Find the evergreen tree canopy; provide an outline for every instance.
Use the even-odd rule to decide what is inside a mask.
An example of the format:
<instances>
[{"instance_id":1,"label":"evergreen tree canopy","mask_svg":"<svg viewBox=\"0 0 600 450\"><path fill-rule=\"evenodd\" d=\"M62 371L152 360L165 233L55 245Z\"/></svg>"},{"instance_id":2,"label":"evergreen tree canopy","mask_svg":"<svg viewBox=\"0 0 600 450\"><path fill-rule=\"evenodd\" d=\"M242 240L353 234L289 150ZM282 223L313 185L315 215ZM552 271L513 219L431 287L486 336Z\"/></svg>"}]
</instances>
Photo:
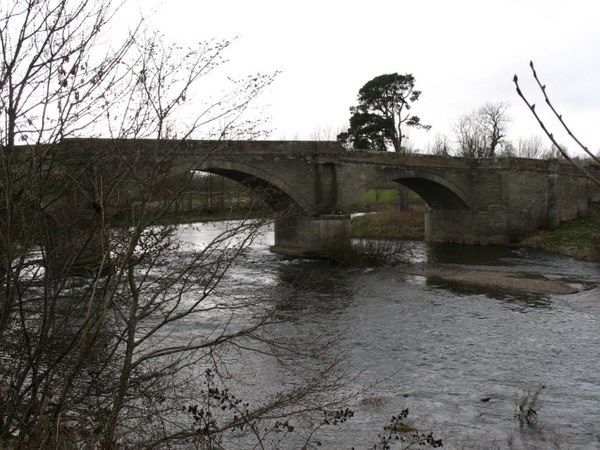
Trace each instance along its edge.
<instances>
[{"instance_id":1,"label":"evergreen tree canopy","mask_svg":"<svg viewBox=\"0 0 600 450\"><path fill-rule=\"evenodd\" d=\"M401 75L396 73L377 76L369 81L358 91L358 105L350 108L351 116L348 131L338 134L338 140L357 149L384 151L391 147L398 152L403 151L403 126L409 126L429 129L430 125L422 125L419 117L408 113L413 103L420 97L421 91L414 90L415 80L412 74Z\"/></svg>"}]
</instances>

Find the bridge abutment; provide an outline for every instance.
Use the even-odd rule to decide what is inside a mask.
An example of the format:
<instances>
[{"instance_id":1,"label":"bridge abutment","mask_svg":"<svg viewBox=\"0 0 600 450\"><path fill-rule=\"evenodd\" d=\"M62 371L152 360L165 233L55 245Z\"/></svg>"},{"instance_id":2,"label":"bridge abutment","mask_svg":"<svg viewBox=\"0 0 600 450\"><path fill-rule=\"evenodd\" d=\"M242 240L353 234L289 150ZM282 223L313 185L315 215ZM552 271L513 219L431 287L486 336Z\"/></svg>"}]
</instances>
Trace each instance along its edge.
<instances>
[{"instance_id":1,"label":"bridge abutment","mask_svg":"<svg viewBox=\"0 0 600 450\"><path fill-rule=\"evenodd\" d=\"M298 215L275 220L275 244L271 247L271 251L280 254L299 257L325 257L337 246L350 242L350 214L337 214L314 217Z\"/></svg>"}]
</instances>

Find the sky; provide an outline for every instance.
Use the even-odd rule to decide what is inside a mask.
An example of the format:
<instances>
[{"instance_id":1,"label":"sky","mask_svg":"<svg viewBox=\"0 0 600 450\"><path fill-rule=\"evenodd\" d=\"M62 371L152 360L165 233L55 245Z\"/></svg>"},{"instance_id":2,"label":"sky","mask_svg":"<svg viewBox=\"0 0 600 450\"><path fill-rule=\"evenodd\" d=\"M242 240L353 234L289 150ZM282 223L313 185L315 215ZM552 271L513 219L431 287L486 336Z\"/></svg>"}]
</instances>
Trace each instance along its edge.
<instances>
[{"instance_id":1,"label":"sky","mask_svg":"<svg viewBox=\"0 0 600 450\"><path fill-rule=\"evenodd\" d=\"M212 38L237 38L226 54L229 61L222 69L223 76L281 71L275 81L259 99L270 117L271 139L332 139L348 127L349 107L356 104L357 91L369 80L384 73L410 73L416 78L416 88L423 92L411 111L432 127L430 131L409 130L410 141L418 149L425 149L438 133L452 137L452 126L461 117L487 102L510 102L509 138L514 141L541 133L534 119L516 94L512 78L517 73L527 96L542 109L542 101L530 75L529 60L533 61L555 104L576 133L593 152L600 150L600 2L596 0L366 0L293 0L163 0L137 0L140 9L168 40L189 44ZM557 131L558 140L574 152L575 146Z\"/></svg>"}]
</instances>

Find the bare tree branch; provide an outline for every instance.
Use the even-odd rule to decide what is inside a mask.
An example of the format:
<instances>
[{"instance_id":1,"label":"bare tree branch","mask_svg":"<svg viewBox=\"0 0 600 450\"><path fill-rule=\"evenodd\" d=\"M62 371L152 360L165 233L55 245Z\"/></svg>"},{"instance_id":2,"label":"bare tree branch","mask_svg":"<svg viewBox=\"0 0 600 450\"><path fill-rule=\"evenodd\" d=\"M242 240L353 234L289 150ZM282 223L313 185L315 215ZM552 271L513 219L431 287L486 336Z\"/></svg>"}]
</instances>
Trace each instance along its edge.
<instances>
[{"instance_id":1,"label":"bare tree branch","mask_svg":"<svg viewBox=\"0 0 600 450\"><path fill-rule=\"evenodd\" d=\"M294 389L279 389L251 406L238 401L227 384L234 377L223 356L227 351L246 356L251 353L283 363L292 354L310 361L324 357L323 348L300 348L292 342L268 338L261 331L275 320L272 310L250 291L242 299L227 293L227 274L252 243L265 220L240 221L201 246L180 242L175 224L159 225L177 209L205 158L222 148L218 139L208 153L184 166L173 158L187 138L202 136L253 138L261 133L263 121L245 120L244 114L277 74L257 74L229 82L229 88L204 98L198 84L217 74L232 41L211 41L189 48L169 44L163 36L144 30L142 19L120 40L108 38L112 21L122 5L106 0L16 0L0 4L0 315L0 443L11 448L145 448L184 447L218 442L226 431L244 435L259 447L291 425L292 417L304 418L308 424L340 399L336 396L322 403L323 393L336 387L335 358L321 359L305 380L289 368L298 383ZM245 182L260 191L266 204L275 197L260 179ZM205 321L212 325L192 333L185 327ZM318 423L307 430L307 443L322 425ZM226 412L215 406L218 399L230 407ZM102 140L69 138L109 136ZM204 382L209 369L216 376Z\"/></svg>"},{"instance_id":2,"label":"bare tree branch","mask_svg":"<svg viewBox=\"0 0 600 450\"><path fill-rule=\"evenodd\" d=\"M548 129L538 114L535 109L536 105L530 103L521 90L518 80L518 76L515 74L513 78L517 93L526 105L537 121L540 127L552 143L554 147L558 149L564 158L576 167L592 181L596 184L600 186L600 180L588 170L580 164L573 160L573 159L563 147L557 141L552 133ZM541 85L538 78L533 65L531 61L530 66L533 72L533 75L544 94L545 98L546 98L545 86ZM553 106L552 109L554 111Z\"/></svg>"},{"instance_id":3,"label":"bare tree branch","mask_svg":"<svg viewBox=\"0 0 600 450\"><path fill-rule=\"evenodd\" d=\"M581 148L585 151L587 155L600 164L600 159L595 155L574 135L570 129L563 120L563 116L557 112L550 100L547 94L546 89L546 85L542 85L539 79L532 60L530 62L530 67L532 71L532 74L535 80L543 94L546 103L551 110L559 121L568 134L577 144Z\"/></svg>"}]
</instances>

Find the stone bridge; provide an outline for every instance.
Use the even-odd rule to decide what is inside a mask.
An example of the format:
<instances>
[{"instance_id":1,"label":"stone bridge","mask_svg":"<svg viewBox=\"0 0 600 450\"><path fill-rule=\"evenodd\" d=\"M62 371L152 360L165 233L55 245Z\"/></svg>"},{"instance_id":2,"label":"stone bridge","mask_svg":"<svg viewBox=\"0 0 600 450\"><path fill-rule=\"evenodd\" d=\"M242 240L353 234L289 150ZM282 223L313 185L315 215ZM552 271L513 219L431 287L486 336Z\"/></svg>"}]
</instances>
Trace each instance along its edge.
<instances>
[{"instance_id":1,"label":"stone bridge","mask_svg":"<svg viewBox=\"0 0 600 450\"><path fill-rule=\"evenodd\" d=\"M199 170L221 175L266 192L266 199L275 210L293 210L293 215L276 220L274 251L297 255L320 253L335 236L348 236L349 222L347 214L362 194L386 182L394 181L406 186L421 196L428 206L425 216L425 239L432 241L471 244L505 244L515 241L540 228L553 228L563 221L588 214L597 191L585 176L567 162L511 158L491 159L471 159L374 152L348 151L337 142L279 141L183 141L74 139L63 141L61 152L65 158L89 155L110 148L120 148L138 155L137 164L148 165L167 162L172 170L184 171Z\"/></svg>"}]
</instances>

